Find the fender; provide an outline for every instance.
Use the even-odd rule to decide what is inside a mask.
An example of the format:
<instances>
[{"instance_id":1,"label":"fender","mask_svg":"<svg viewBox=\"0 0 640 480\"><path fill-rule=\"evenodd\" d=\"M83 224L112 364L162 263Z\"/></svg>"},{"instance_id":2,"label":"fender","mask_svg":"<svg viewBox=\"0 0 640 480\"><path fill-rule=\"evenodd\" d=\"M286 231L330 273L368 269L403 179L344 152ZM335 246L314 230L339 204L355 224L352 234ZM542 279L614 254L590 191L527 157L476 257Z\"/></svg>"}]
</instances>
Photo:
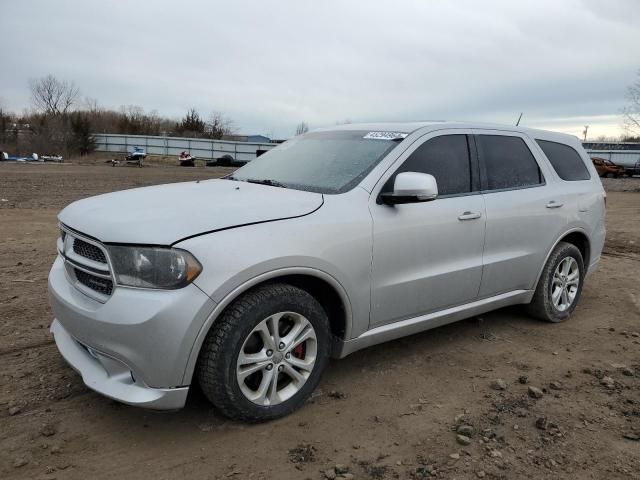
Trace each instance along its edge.
<instances>
[{"instance_id":1,"label":"fender","mask_svg":"<svg viewBox=\"0 0 640 480\"><path fill-rule=\"evenodd\" d=\"M536 281L531 292L535 292L536 289L545 266L551 254L560 241L565 237L570 234L576 232L583 234L587 239L588 242L591 243L589 236L585 230L581 228L576 227L563 232L563 233L558 236L549 250L540 268L536 278ZM585 269L586 267L585 277L588 272L590 266L586 264Z\"/></svg>"},{"instance_id":2,"label":"fender","mask_svg":"<svg viewBox=\"0 0 640 480\"><path fill-rule=\"evenodd\" d=\"M217 319L227 306L242 294L251 288L265 281L288 275L304 275L313 276L321 279L332 285L338 293L345 308L346 321L345 330L345 339L350 338L352 327L352 308L346 291L342 285L332 276L324 271L308 267L287 267L266 272L254 277L235 288L225 296L214 308L201 328L192 347L186 367L183 375L182 384L189 385L191 381L202 345L209 331Z\"/></svg>"}]
</instances>

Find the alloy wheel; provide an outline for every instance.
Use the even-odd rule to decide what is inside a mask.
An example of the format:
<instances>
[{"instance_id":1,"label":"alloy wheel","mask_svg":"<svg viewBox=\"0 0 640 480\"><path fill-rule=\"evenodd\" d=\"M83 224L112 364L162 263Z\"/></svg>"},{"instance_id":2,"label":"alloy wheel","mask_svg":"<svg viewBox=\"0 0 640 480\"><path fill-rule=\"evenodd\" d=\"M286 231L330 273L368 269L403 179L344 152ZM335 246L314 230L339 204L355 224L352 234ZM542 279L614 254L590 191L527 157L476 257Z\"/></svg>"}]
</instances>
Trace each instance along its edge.
<instances>
[{"instance_id":1,"label":"alloy wheel","mask_svg":"<svg viewBox=\"0 0 640 480\"><path fill-rule=\"evenodd\" d=\"M578 263L573 257L569 256L563 259L558 265L554 273L551 285L551 298L554 306L558 311L563 312L570 308L576 297L579 288L580 280L580 272Z\"/></svg>"},{"instance_id":2,"label":"alloy wheel","mask_svg":"<svg viewBox=\"0 0 640 480\"><path fill-rule=\"evenodd\" d=\"M243 343L237 358L236 376L240 389L247 399L256 404L263 406L277 405L289 399L301 389L313 371L317 355L317 337L313 326L303 315L293 312L279 312L264 319L252 330Z\"/></svg>"}]
</instances>

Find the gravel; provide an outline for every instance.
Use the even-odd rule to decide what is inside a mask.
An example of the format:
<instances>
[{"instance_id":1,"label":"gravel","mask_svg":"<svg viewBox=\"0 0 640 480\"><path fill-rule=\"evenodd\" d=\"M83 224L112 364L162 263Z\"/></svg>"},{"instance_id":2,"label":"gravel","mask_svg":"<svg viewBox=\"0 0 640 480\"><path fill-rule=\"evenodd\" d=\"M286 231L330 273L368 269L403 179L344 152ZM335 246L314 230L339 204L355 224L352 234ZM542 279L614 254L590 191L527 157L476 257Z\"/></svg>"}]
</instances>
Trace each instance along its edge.
<instances>
[{"instance_id":1,"label":"gravel","mask_svg":"<svg viewBox=\"0 0 640 480\"><path fill-rule=\"evenodd\" d=\"M472 437L474 434L474 427L470 425L461 425L457 428L456 432L461 435L468 437Z\"/></svg>"},{"instance_id":2,"label":"gravel","mask_svg":"<svg viewBox=\"0 0 640 480\"><path fill-rule=\"evenodd\" d=\"M504 380L503 380L499 378L494 380L493 380L490 385L492 389L497 390L504 390L508 387L507 386Z\"/></svg>"},{"instance_id":3,"label":"gravel","mask_svg":"<svg viewBox=\"0 0 640 480\"><path fill-rule=\"evenodd\" d=\"M542 390L538 388L533 386L529 386L528 388L528 392L529 396L533 398L538 399L543 398L544 394Z\"/></svg>"},{"instance_id":4,"label":"gravel","mask_svg":"<svg viewBox=\"0 0 640 480\"><path fill-rule=\"evenodd\" d=\"M617 179L611 178L602 178L601 180L604 187L606 191L611 192L640 192L640 177L634 177L630 178L626 177Z\"/></svg>"}]
</instances>

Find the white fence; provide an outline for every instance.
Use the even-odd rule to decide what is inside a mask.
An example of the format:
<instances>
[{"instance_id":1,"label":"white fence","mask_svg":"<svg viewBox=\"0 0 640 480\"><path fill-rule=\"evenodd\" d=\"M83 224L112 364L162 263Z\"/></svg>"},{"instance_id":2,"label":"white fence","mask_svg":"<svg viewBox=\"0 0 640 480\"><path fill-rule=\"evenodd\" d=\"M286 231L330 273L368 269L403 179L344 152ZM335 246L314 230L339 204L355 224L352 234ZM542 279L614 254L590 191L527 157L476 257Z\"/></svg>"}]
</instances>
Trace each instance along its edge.
<instances>
[{"instance_id":1,"label":"white fence","mask_svg":"<svg viewBox=\"0 0 640 480\"><path fill-rule=\"evenodd\" d=\"M640 164L640 150L594 150L588 149L587 152L590 157L600 157L609 160L618 165L625 167L633 167Z\"/></svg>"},{"instance_id":2,"label":"white fence","mask_svg":"<svg viewBox=\"0 0 640 480\"><path fill-rule=\"evenodd\" d=\"M247 162L252 160L260 154L277 146L277 144L269 143L238 142L217 140L155 136L108 134L93 134L96 141L96 150L102 152L126 153L130 151L135 147L144 147L148 155L178 156L182 151L187 151L197 158L205 160L219 160L225 157L230 160L241 162ZM632 167L640 163L640 150L597 150L587 149L588 156L605 158L621 166Z\"/></svg>"},{"instance_id":3,"label":"white fence","mask_svg":"<svg viewBox=\"0 0 640 480\"><path fill-rule=\"evenodd\" d=\"M226 159L241 162L247 162L253 160L260 154L277 146L277 144L266 143L239 142L216 140L174 137L131 135L109 134L93 134L96 141L96 151L105 152L124 153L130 151L135 147L143 147L148 155L178 156L182 151L187 151L198 159L211 160Z\"/></svg>"}]
</instances>

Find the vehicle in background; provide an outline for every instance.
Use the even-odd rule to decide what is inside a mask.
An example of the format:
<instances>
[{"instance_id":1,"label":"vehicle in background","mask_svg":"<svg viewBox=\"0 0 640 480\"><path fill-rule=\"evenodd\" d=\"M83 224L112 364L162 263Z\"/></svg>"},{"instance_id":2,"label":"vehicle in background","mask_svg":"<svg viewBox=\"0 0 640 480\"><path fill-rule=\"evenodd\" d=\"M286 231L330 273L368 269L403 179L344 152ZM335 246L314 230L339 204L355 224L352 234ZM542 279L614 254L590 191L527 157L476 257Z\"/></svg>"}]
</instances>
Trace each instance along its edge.
<instances>
[{"instance_id":1,"label":"vehicle in background","mask_svg":"<svg viewBox=\"0 0 640 480\"><path fill-rule=\"evenodd\" d=\"M178 157L179 162L179 166L186 167L194 167L195 165L195 160L196 158L186 151L182 151Z\"/></svg>"},{"instance_id":2,"label":"vehicle in background","mask_svg":"<svg viewBox=\"0 0 640 480\"><path fill-rule=\"evenodd\" d=\"M524 128L467 123L349 124L299 135L255 159L225 178L139 188L78 200L59 213L58 255L49 275L49 292L54 318L51 329L60 353L81 375L88 387L124 403L158 409L182 408L191 385L197 381L208 399L226 416L252 422L279 418L302 406L315 389L331 355L340 358L358 350L511 305L524 304L532 316L551 323L567 320L576 308L587 275L597 267L605 240L605 193L595 167L575 136ZM216 205L213 210L192 205Z\"/></svg>"},{"instance_id":3,"label":"vehicle in background","mask_svg":"<svg viewBox=\"0 0 640 480\"><path fill-rule=\"evenodd\" d=\"M137 164L141 167L143 166L143 162L146 157L146 153L144 148L136 146L133 150L128 153L125 160L129 163Z\"/></svg>"},{"instance_id":4,"label":"vehicle in background","mask_svg":"<svg viewBox=\"0 0 640 480\"><path fill-rule=\"evenodd\" d=\"M617 178L625 174L625 168L621 166L615 164L611 161L603 158L597 157L590 157L593 163L599 176L603 178L611 176Z\"/></svg>"},{"instance_id":5,"label":"vehicle in background","mask_svg":"<svg viewBox=\"0 0 640 480\"><path fill-rule=\"evenodd\" d=\"M640 160L639 160L634 164L636 165L624 167L625 173L628 177L631 177L635 175L640 175Z\"/></svg>"},{"instance_id":6,"label":"vehicle in background","mask_svg":"<svg viewBox=\"0 0 640 480\"><path fill-rule=\"evenodd\" d=\"M131 164L136 165L139 167L143 167L144 160L146 157L146 153L143 147L136 146L125 156L124 160L112 159L111 162L112 166L123 164Z\"/></svg>"},{"instance_id":7,"label":"vehicle in background","mask_svg":"<svg viewBox=\"0 0 640 480\"><path fill-rule=\"evenodd\" d=\"M624 175L629 176L640 175L640 150L628 148L627 149L597 150L590 149L586 150L588 154L591 158L596 158L609 161L616 165L616 166L624 168ZM639 145L634 143L635 144L627 144L626 147L636 147Z\"/></svg>"},{"instance_id":8,"label":"vehicle in background","mask_svg":"<svg viewBox=\"0 0 640 480\"><path fill-rule=\"evenodd\" d=\"M276 147L282 141L260 136L233 136L226 140L202 138L192 138L161 136L107 134L95 133L96 152L126 152L134 145L144 145L146 154L150 156L158 155L166 157L179 156L182 151L186 151L208 166L241 165L251 161L266 152Z\"/></svg>"},{"instance_id":9,"label":"vehicle in background","mask_svg":"<svg viewBox=\"0 0 640 480\"><path fill-rule=\"evenodd\" d=\"M0 154L0 160L3 161L27 162L38 162L42 160L37 153L32 153L31 156L11 156L6 152L2 151Z\"/></svg>"},{"instance_id":10,"label":"vehicle in background","mask_svg":"<svg viewBox=\"0 0 640 480\"><path fill-rule=\"evenodd\" d=\"M54 162L59 163L63 162L63 157L60 155L48 155L50 154L40 156L36 153L32 153L31 156L25 157L11 156L6 152L2 151L0 154L0 161L6 161L29 162Z\"/></svg>"}]
</instances>

